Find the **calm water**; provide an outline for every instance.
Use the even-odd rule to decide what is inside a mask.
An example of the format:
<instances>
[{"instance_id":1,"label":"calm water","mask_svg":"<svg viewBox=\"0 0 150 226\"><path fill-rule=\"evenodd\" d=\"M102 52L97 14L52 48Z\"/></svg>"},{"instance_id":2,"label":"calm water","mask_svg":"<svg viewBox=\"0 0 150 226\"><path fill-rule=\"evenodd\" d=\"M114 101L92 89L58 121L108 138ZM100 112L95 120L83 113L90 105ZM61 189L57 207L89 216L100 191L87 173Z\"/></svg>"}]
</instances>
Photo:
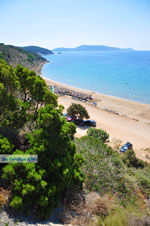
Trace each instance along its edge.
<instances>
[{"instance_id":1,"label":"calm water","mask_svg":"<svg viewBox=\"0 0 150 226\"><path fill-rule=\"evenodd\" d=\"M76 87L98 92L105 94L119 97L139 102L150 104L150 51L121 52L114 51L110 52L62 52L61 54L57 54L45 56L51 62L43 66L42 75L47 78L63 83Z\"/></svg>"}]
</instances>

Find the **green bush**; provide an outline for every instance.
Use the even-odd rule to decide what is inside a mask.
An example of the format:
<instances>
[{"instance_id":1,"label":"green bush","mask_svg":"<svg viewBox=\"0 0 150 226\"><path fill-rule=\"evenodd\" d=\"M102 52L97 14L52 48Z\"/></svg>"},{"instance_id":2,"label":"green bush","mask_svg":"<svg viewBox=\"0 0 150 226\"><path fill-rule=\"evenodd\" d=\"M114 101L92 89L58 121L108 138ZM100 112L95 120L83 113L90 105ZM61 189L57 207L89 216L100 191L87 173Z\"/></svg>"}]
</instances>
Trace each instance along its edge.
<instances>
[{"instance_id":1,"label":"green bush","mask_svg":"<svg viewBox=\"0 0 150 226\"><path fill-rule=\"evenodd\" d=\"M142 191L142 193L149 197L150 197L150 167L146 167L143 169L138 169L135 174L136 178L137 178L137 182Z\"/></svg>"},{"instance_id":2,"label":"green bush","mask_svg":"<svg viewBox=\"0 0 150 226\"><path fill-rule=\"evenodd\" d=\"M90 136L91 136L100 140L105 143L108 139L109 138L109 134L105 131L101 129L93 128L89 128L87 132L87 135Z\"/></svg>"},{"instance_id":3,"label":"green bush","mask_svg":"<svg viewBox=\"0 0 150 226\"><path fill-rule=\"evenodd\" d=\"M26 150L26 154L38 154L38 164L33 163L15 164L9 164L3 168L3 178L11 182L12 192L12 199L10 205L15 208L26 210L33 209L35 212L35 214L38 218L43 219L49 216L57 205L60 198L63 192L67 189L71 188L81 186L82 180L82 176L80 168L82 161L82 156L76 153L76 147L72 142L69 135L70 129L68 125L59 115L58 110L54 110L54 108L50 105L48 105L44 108L40 108L38 113L37 124L37 129L27 136L30 144L30 149ZM12 154L23 154L25 153L18 150Z\"/></svg>"},{"instance_id":4,"label":"green bush","mask_svg":"<svg viewBox=\"0 0 150 226\"><path fill-rule=\"evenodd\" d=\"M2 136L1 134L0 136L0 154L11 154L13 149L13 146L7 138Z\"/></svg>"},{"instance_id":5,"label":"green bush","mask_svg":"<svg viewBox=\"0 0 150 226\"><path fill-rule=\"evenodd\" d=\"M82 186L83 176L80 168L83 160L81 154L76 153L76 146L72 141L74 137L75 127L73 124L69 124L61 117L62 113L62 107L58 107L57 98L52 92L50 92L44 80L34 72L27 69L19 65L15 69L4 62L0 60L0 126L0 130L4 136L0 136L0 153L5 154L9 153L16 154L38 154L38 163L13 163L5 165L2 169L1 179L3 178L11 189L12 196L11 197L10 204L13 208L28 212L32 211L38 218L43 219L49 216L57 205L62 194L69 189L79 188ZM14 132L10 142L7 135L8 128ZM19 134L20 130L24 133ZM21 134L21 140L18 139ZM14 137L15 133L17 137Z\"/></svg>"},{"instance_id":6,"label":"green bush","mask_svg":"<svg viewBox=\"0 0 150 226\"><path fill-rule=\"evenodd\" d=\"M126 170L122 161L118 153L105 144L100 140L96 138L90 136L86 136L79 139L76 139L75 142L77 146L77 149L78 153L81 153L84 159L84 163L82 165L82 171L84 175L85 181L85 187L90 191L94 191L98 192L102 195L108 192L113 193L111 194L118 193L119 198L120 197L124 197L128 195L132 190L129 185L127 180L125 177Z\"/></svg>"},{"instance_id":7,"label":"green bush","mask_svg":"<svg viewBox=\"0 0 150 226\"><path fill-rule=\"evenodd\" d=\"M143 167L147 164L145 162L137 158L134 151L132 150L127 150L127 151L123 153L122 158L123 162L129 167L140 168L145 168Z\"/></svg>"}]
</instances>

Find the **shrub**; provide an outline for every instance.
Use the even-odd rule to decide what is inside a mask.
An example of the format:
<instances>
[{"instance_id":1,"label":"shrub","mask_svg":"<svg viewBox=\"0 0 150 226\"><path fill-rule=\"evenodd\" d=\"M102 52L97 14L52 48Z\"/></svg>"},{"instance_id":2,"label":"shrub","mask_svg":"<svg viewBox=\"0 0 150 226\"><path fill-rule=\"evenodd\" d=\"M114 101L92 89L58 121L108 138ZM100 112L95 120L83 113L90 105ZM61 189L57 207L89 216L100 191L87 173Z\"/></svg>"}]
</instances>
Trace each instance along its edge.
<instances>
[{"instance_id":1,"label":"shrub","mask_svg":"<svg viewBox=\"0 0 150 226\"><path fill-rule=\"evenodd\" d=\"M84 175L85 181L85 188L89 190L90 191L94 191L98 192L102 195L106 193L107 192L114 193L118 192L120 197L124 197L125 196L132 191L129 187L128 189L127 181L125 178L125 170L124 165L120 158L119 154L102 142L102 141L95 138L88 136L86 136L79 139L76 139L75 142L77 146L77 151L82 154L84 159L84 163L82 165L82 171Z\"/></svg>"},{"instance_id":2,"label":"shrub","mask_svg":"<svg viewBox=\"0 0 150 226\"><path fill-rule=\"evenodd\" d=\"M135 208L135 206L126 205L126 207L124 208L121 206L117 206L109 215L104 218L98 218L98 223L94 225L97 226L125 226L130 225L134 226L141 225L150 225L148 224L147 224L146 217L145 217L142 216L146 214L138 207ZM141 218L143 217L143 219Z\"/></svg>"},{"instance_id":3,"label":"shrub","mask_svg":"<svg viewBox=\"0 0 150 226\"><path fill-rule=\"evenodd\" d=\"M143 169L138 169L135 174L136 178L137 178L137 182L143 193L150 198L150 167L146 167Z\"/></svg>"},{"instance_id":4,"label":"shrub","mask_svg":"<svg viewBox=\"0 0 150 226\"><path fill-rule=\"evenodd\" d=\"M95 194L95 198L93 195L93 199L90 202L86 203L86 207L91 214L98 216L104 217L108 216L110 212L114 207L114 201L111 196L106 195L102 197L97 195L97 197ZM91 195L92 197L92 192ZM90 194L89 195L90 197Z\"/></svg>"},{"instance_id":5,"label":"shrub","mask_svg":"<svg viewBox=\"0 0 150 226\"><path fill-rule=\"evenodd\" d=\"M109 138L109 134L105 131L101 129L93 128L89 128L87 132L87 135L90 136L91 136L100 140L105 143L108 139Z\"/></svg>"},{"instance_id":6,"label":"shrub","mask_svg":"<svg viewBox=\"0 0 150 226\"><path fill-rule=\"evenodd\" d=\"M96 226L127 226L128 223L127 214L125 210L120 208L121 207L119 207L115 209L114 213L113 213L105 218L106 219L100 218L98 220L98 224L97 222Z\"/></svg>"},{"instance_id":7,"label":"shrub","mask_svg":"<svg viewBox=\"0 0 150 226\"><path fill-rule=\"evenodd\" d=\"M0 154L8 154L12 153L13 146L5 136L4 138L1 134L0 136Z\"/></svg>"},{"instance_id":8,"label":"shrub","mask_svg":"<svg viewBox=\"0 0 150 226\"><path fill-rule=\"evenodd\" d=\"M145 168L143 167L147 164L145 162L137 158L134 151L132 150L127 150L124 154L123 152L122 158L123 162L129 167L140 168Z\"/></svg>"},{"instance_id":9,"label":"shrub","mask_svg":"<svg viewBox=\"0 0 150 226\"><path fill-rule=\"evenodd\" d=\"M102 197L97 193L95 192L85 193L87 192L74 192L76 193L65 194L66 198L64 204L63 213L62 211L59 215L58 213L58 219L64 224L79 225L83 226L84 225L94 225L92 221L96 216L100 216L103 218L109 215L114 208L116 203L113 197L109 195L106 195Z\"/></svg>"}]
</instances>

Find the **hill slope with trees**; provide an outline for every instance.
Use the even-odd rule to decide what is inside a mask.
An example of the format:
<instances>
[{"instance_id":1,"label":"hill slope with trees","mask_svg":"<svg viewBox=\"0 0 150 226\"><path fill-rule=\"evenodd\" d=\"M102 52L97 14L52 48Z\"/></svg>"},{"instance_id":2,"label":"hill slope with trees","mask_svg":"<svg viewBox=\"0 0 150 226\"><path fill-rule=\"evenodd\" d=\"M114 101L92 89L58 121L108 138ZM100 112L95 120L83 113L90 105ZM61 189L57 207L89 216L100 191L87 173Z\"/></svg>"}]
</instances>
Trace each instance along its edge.
<instances>
[{"instance_id":1,"label":"hill slope with trees","mask_svg":"<svg viewBox=\"0 0 150 226\"><path fill-rule=\"evenodd\" d=\"M30 52L23 49L22 48L10 45L6 45L2 43L0 45L0 58L5 60L10 65L14 66L14 67L20 64L25 67L29 68L31 70L35 70L38 74L40 71L40 66L45 63L47 62L47 60L41 56L39 54Z\"/></svg>"},{"instance_id":2,"label":"hill slope with trees","mask_svg":"<svg viewBox=\"0 0 150 226\"><path fill-rule=\"evenodd\" d=\"M147 205L150 195L150 165L136 158L134 151L130 150L122 154L116 149L109 147L107 143L109 136L105 131L94 128L89 129L86 136L74 139L76 128L73 123L67 123L63 115L63 106L59 106L57 100L57 96L50 92L44 80L34 72L20 65L15 68L7 64L4 60L0 59L0 154L7 154L38 155L38 163L12 163L0 164L0 207L4 204L5 192L9 191L10 195L8 205L17 212L17 210L31 214L40 219L45 219L49 217L60 201L64 201L65 211L69 205L70 221L74 217L77 222L75 225L113 226L112 225L126 226L131 217L136 220L135 216L140 217L146 216L150 213L150 209ZM79 118L88 117L88 113L79 105L71 105L69 113L72 115L77 114ZM87 197L93 194L99 198L86 201ZM68 217L68 212L65 212L63 216ZM66 194L67 200L63 199ZM90 222L95 220L97 222ZM80 110L82 114L79 114Z\"/></svg>"},{"instance_id":3,"label":"hill slope with trees","mask_svg":"<svg viewBox=\"0 0 150 226\"><path fill-rule=\"evenodd\" d=\"M35 53L40 54L46 55L53 54L53 52L51 50L37 46L26 46L21 48L25 49L24 50Z\"/></svg>"},{"instance_id":4,"label":"hill slope with trees","mask_svg":"<svg viewBox=\"0 0 150 226\"><path fill-rule=\"evenodd\" d=\"M57 97L51 92L49 90L44 80L33 71L27 69L20 65L15 68L8 65L5 61L0 59L0 143L0 154L5 154L38 155L38 163L16 163L0 164L0 182L8 185L4 187L11 190L10 207L21 210L27 213L33 211L35 216L41 219L43 219L49 216L57 205L63 192L67 189L80 186L82 179L80 167L80 163L82 159L81 155L76 153L76 146L72 141L76 126L67 124L66 120L61 117L62 113L62 106L58 106L57 101Z\"/></svg>"}]
</instances>

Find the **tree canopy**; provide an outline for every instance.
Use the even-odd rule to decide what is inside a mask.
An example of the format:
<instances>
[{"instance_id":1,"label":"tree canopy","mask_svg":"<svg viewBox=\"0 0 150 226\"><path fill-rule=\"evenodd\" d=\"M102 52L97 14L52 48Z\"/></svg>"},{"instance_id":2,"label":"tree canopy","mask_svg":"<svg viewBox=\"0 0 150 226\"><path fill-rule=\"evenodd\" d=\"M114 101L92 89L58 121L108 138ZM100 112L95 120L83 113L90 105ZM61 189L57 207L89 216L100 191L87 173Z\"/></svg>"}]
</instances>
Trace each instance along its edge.
<instances>
[{"instance_id":1,"label":"tree canopy","mask_svg":"<svg viewBox=\"0 0 150 226\"><path fill-rule=\"evenodd\" d=\"M80 104L72 103L67 110L68 115L71 116L76 116L80 119L86 118L87 120L89 117L89 115L85 107Z\"/></svg>"},{"instance_id":2,"label":"tree canopy","mask_svg":"<svg viewBox=\"0 0 150 226\"><path fill-rule=\"evenodd\" d=\"M32 163L10 163L2 167L2 178L7 181L12 190L12 197L9 204L14 208L29 212L32 210L38 218L43 219L49 216L58 203L59 199L64 191L75 186L81 186L82 182L82 175L80 171L80 166L83 161L81 155L76 153L76 146L72 141L75 128L70 127L67 123L65 119L61 117L62 113L62 107L59 107L57 103L57 98L53 93L49 91L45 81L38 75L34 72L27 69L19 65L15 69L11 66L7 65L7 63L1 60L0 63L0 154L38 154L38 164ZM24 142L22 144L19 138L22 134Z\"/></svg>"}]
</instances>

